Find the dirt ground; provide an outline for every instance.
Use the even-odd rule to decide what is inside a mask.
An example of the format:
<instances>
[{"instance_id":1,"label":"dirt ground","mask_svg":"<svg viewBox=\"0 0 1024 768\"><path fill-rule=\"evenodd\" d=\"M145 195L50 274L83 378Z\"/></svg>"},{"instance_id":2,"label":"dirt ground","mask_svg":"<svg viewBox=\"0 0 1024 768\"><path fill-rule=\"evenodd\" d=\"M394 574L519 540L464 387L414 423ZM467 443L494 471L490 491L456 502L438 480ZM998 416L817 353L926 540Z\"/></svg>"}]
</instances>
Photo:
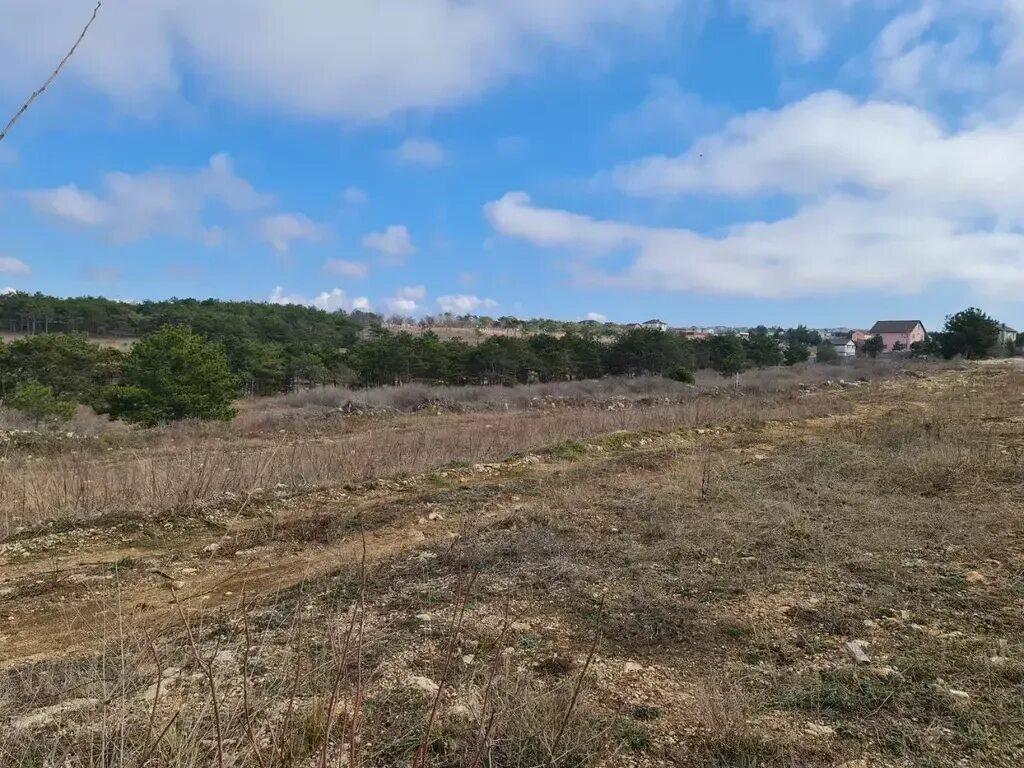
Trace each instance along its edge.
<instances>
[{"instance_id":1,"label":"dirt ground","mask_svg":"<svg viewBox=\"0 0 1024 768\"><path fill-rule=\"evenodd\" d=\"M1016 766L1024 763L1024 373L1007 366L981 366L806 393L807 418L612 433L533 449L499 461L299 493L283 489L255 503L144 515L120 514L23 531L0 541L0 721L0 764L50 766L363 765L464 766Z\"/></svg>"}]
</instances>

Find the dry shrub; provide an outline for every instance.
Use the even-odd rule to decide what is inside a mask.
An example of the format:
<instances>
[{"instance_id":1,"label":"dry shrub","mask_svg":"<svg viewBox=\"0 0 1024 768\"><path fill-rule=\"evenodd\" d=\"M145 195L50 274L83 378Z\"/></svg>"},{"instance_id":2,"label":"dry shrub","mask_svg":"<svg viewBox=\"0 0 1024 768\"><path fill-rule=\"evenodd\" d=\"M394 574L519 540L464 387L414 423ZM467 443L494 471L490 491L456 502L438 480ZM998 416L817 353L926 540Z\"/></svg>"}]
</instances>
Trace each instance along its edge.
<instances>
[{"instance_id":1,"label":"dry shrub","mask_svg":"<svg viewBox=\"0 0 1024 768\"><path fill-rule=\"evenodd\" d=\"M737 425L822 415L847 407L816 398L783 393L759 396L706 396L683 403L626 409L570 408L546 412L401 417L401 421L375 420L352 432L323 437L276 437L272 440L227 440L212 435L218 427L203 425L194 436L188 424L158 430L155 447L99 450L89 445L43 457L14 450L0 466L0 537L22 526L60 517L77 518L116 513L148 514L220 504L232 508L283 486L292 491L427 471L456 461L471 464L493 461L546 445L618 431L639 431L710 424Z\"/></svg>"}]
</instances>

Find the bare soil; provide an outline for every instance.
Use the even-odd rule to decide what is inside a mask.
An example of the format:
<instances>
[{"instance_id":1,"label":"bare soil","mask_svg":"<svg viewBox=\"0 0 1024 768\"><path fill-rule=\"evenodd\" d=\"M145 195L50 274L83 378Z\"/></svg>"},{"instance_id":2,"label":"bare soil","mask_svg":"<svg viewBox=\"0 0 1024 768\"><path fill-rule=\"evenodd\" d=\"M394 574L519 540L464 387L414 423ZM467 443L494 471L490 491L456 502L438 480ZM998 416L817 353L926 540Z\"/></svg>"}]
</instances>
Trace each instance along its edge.
<instances>
[{"instance_id":1,"label":"bare soil","mask_svg":"<svg viewBox=\"0 0 1024 768\"><path fill-rule=\"evenodd\" d=\"M1024 760L1024 372L1004 365L910 375L860 386L816 388L764 405L772 417L711 408L702 422L668 409L634 429L591 434L475 464L418 466L408 473L312 489L278 488L256 497L177 509L123 510L26 529L0 540L0 719L0 764L50 766L363 765L510 766L1016 766Z\"/></svg>"}]
</instances>

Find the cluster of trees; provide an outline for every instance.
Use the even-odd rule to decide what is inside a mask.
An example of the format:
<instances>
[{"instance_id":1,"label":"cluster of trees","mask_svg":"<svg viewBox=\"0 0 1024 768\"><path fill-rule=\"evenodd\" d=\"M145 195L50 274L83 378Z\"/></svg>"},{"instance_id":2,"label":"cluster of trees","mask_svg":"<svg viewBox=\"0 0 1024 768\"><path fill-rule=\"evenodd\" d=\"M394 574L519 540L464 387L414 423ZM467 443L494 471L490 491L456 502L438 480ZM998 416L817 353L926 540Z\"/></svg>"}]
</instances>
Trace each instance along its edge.
<instances>
[{"instance_id":1,"label":"cluster of trees","mask_svg":"<svg viewBox=\"0 0 1024 768\"><path fill-rule=\"evenodd\" d=\"M39 333L0 346L0 397L5 405L22 411L39 420L68 418L77 403L131 422L150 426L183 418L226 419L234 415L233 400L241 394L256 392L271 393L297 386L313 386L331 383L365 386L421 381L454 384L504 384L597 378L607 375L659 375L690 382L696 369L709 368L730 376L749 366L769 366L806 359L806 349L794 357L795 341L784 355L781 340L764 331L752 334L749 340L725 334L697 342L657 330L631 329L608 344L596 337L573 333L557 336L542 333L527 337L492 337L475 346L460 340L441 341L434 333L408 334L372 327L357 335L348 347L332 346L322 356L311 343L305 357L270 354L287 349L278 342L254 340L222 331L214 339L185 325L168 324L141 337L128 354L90 341L84 334Z\"/></svg>"},{"instance_id":2,"label":"cluster of trees","mask_svg":"<svg viewBox=\"0 0 1024 768\"><path fill-rule=\"evenodd\" d=\"M756 327L746 337L723 333L697 341L659 330L629 329L610 340L600 332L538 333L526 337L491 336L475 346L458 339L442 340L432 332L395 333L363 316L324 312L304 307L231 302L185 300L131 305L99 299L65 300L19 294L0 298L0 318L18 317L17 324L32 323L37 332L0 347L0 399L37 419L66 419L77 403L131 422L152 425L184 418L227 419L234 415L233 400L240 395L271 394L299 387L326 385L373 386L418 381L449 384L504 384L598 378L607 375L658 375L691 382L696 369L710 369L729 377L747 368L792 365L806 361L816 345L818 360L827 361L836 355L832 346L806 327L785 330ZM991 354L1000 336L1000 324L973 307L949 318L944 331L911 350L914 354L975 357ZM91 341L84 333L53 333L64 328L102 333L140 333L129 354Z\"/></svg>"},{"instance_id":3,"label":"cluster of trees","mask_svg":"<svg viewBox=\"0 0 1024 768\"><path fill-rule=\"evenodd\" d=\"M948 359L959 357L967 359L981 359L1003 355L1013 356L1019 353L1024 344L1024 334L1019 334L1013 339L1007 339L1005 344L1001 343L1002 333L1002 324L978 308L972 307L947 317L942 333L933 334L926 342L913 345L911 350L914 354L928 356L942 356Z\"/></svg>"}]
</instances>

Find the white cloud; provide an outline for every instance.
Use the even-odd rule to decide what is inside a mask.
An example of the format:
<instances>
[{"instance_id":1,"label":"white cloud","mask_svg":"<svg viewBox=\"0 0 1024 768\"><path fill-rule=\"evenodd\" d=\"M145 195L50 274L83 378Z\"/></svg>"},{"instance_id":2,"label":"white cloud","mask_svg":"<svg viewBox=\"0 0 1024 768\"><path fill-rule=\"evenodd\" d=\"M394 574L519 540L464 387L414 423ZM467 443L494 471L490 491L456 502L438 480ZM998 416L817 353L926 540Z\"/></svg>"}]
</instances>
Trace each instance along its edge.
<instances>
[{"instance_id":1,"label":"white cloud","mask_svg":"<svg viewBox=\"0 0 1024 768\"><path fill-rule=\"evenodd\" d=\"M369 233L362 238L361 242L364 247L374 250L384 255L392 263L401 263L404 258L415 253L416 249L406 226L402 225L392 225L380 232Z\"/></svg>"},{"instance_id":2,"label":"white cloud","mask_svg":"<svg viewBox=\"0 0 1024 768\"><path fill-rule=\"evenodd\" d=\"M264 218L259 222L258 231L260 238L266 242L278 253L286 253L290 251L292 243L298 241L317 242L323 239L325 235L325 228L301 214L293 213L283 213L269 216Z\"/></svg>"},{"instance_id":3,"label":"white cloud","mask_svg":"<svg viewBox=\"0 0 1024 768\"><path fill-rule=\"evenodd\" d=\"M459 294L438 297L437 302L443 312L459 315L472 314L482 309L493 309L499 306L497 301L487 298L480 298L473 295Z\"/></svg>"},{"instance_id":4,"label":"white cloud","mask_svg":"<svg viewBox=\"0 0 1024 768\"><path fill-rule=\"evenodd\" d=\"M343 193L343 198L346 203L354 206L366 204L368 201L368 195L361 189L354 186L350 186L345 189Z\"/></svg>"},{"instance_id":5,"label":"white cloud","mask_svg":"<svg viewBox=\"0 0 1024 768\"><path fill-rule=\"evenodd\" d=\"M982 34L978 24L981 20L977 15L962 17L952 5L940 7L929 0L925 0L920 7L897 16L885 27L876 40L873 51L875 69L881 93L898 95L916 103L924 103L944 92L964 95L981 94L994 83L993 62L978 56L982 47ZM938 36L932 34L939 26L952 24L949 34ZM975 5L974 14L984 7ZM986 11L980 10L982 18Z\"/></svg>"},{"instance_id":6,"label":"white cloud","mask_svg":"<svg viewBox=\"0 0 1024 768\"><path fill-rule=\"evenodd\" d=\"M417 311L421 308L421 304L426 296L426 288L421 285L416 286L409 286L400 288L395 295L384 302L389 311L399 314L411 314Z\"/></svg>"},{"instance_id":7,"label":"white cloud","mask_svg":"<svg viewBox=\"0 0 1024 768\"><path fill-rule=\"evenodd\" d=\"M443 165L447 159L447 152L440 144L432 140L411 138L406 140L390 154L394 161L402 165L429 167L437 167Z\"/></svg>"},{"instance_id":8,"label":"white cloud","mask_svg":"<svg viewBox=\"0 0 1024 768\"><path fill-rule=\"evenodd\" d=\"M830 34L856 5L901 2L908 0L733 0L732 6L747 15L755 29L772 33L801 57L807 59L814 58L825 49Z\"/></svg>"},{"instance_id":9,"label":"white cloud","mask_svg":"<svg viewBox=\"0 0 1024 768\"><path fill-rule=\"evenodd\" d=\"M0 256L0 274L7 274L17 276L30 276L32 272L31 268L24 262L19 259L9 256Z\"/></svg>"},{"instance_id":10,"label":"white cloud","mask_svg":"<svg viewBox=\"0 0 1024 768\"><path fill-rule=\"evenodd\" d=\"M5 286L7 287L0 288L0 296L13 294L17 293L17 289L9 286Z\"/></svg>"},{"instance_id":11,"label":"white cloud","mask_svg":"<svg viewBox=\"0 0 1024 768\"><path fill-rule=\"evenodd\" d=\"M607 316L601 313L595 312L589 312L586 316L587 320L603 323L607 321Z\"/></svg>"},{"instance_id":12,"label":"white cloud","mask_svg":"<svg viewBox=\"0 0 1024 768\"><path fill-rule=\"evenodd\" d=\"M366 277L369 272L369 266L364 262L360 262L338 259L326 259L323 269L326 274L343 277L362 278Z\"/></svg>"},{"instance_id":13,"label":"white cloud","mask_svg":"<svg viewBox=\"0 0 1024 768\"><path fill-rule=\"evenodd\" d=\"M1007 122L978 124L957 132L948 131L932 115L914 106L880 101L860 103L838 92L816 94L775 112L754 112L731 121L723 132L697 141L685 155L652 157L617 169L613 174L623 190L632 195L650 197L689 193L740 197L773 194L807 197L843 190L876 197L885 196L901 204L946 209L957 215L1024 216L1024 188L1017 182L1024 174L1024 118Z\"/></svg>"},{"instance_id":14,"label":"white cloud","mask_svg":"<svg viewBox=\"0 0 1024 768\"><path fill-rule=\"evenodd\" d=\"M322 292L314 297L307 297L300 295L287 293L283 287L277 285L268 298L268 303L284 305L302 305L314 307L329 312L335 312L341 310L350 311L355 309L368 312L370 306L369 301L366 297L357 297L349 299L342 289L336 288Z\"/></svg>"},{"instance_id":15,"label":"white cloud","mask_svg":"<svg viewBox=\"0 0 1024 768\"><path fill-rule=\"evenodd\" d=\"M275 109L287 114L357 121L380 121L407 110L445 108L471 99L515 76L542 70L548 50L601 51L595 43L630 29L660 35L664 20L683 0L516 0L311 0L283 4L278 0L148 0L116 3L102 13L61 82L64 88L76 83L117 103L120 108L145 111L182 96L188 76L202 82L204 95L247 107ZM80 29L93 4L91 0L23 0L5 8L0 34L0 89L22 95L50 71Z\"/></svg>"},{"instance_id":16,"label":"white cloud","mask_svg":"<svg viewBox=\"0 0 1024 768\"><path fill-rule=\"evenodd\" d=\"M604 221L561 210L536 207L524 193L511 193L485 207L486 216L498 233L542 246L576 250L590 257L578 267L580 279L596 284L615 287L757 297L786 298L861 290L885 293L915 293L939 281L959 281L979 291L1000 294L1024 291L1024 235L1014 232L989 229L887 201L855 199L837 192L799 210L793 216L775 221L737 224L716 238L683 228L647 227L613 221ZM632 257L628 266L616 272L603 269L599 258L623 252Z\"/></svg>"},{"instance_id":17,"label":"white cloud","mask_svg":"<svg viewBox=\"0 0 1024 768\"><path fill-rule=\"evenodd\" d=\"M255 210L273 204L273 198L256 191L248 181L236 175L229 157L223 153L213 156L206 167L190 171L155 169L141 174L109 173L104 176L101 191L91 192L72 184L56 188L31 190L24 193L36 212L81 227L100 231L117 243L131 243L156 235L169 235L210 245L218 243L222 233L216 228L203 225L203 213L209 203L218 203L235 212Z\"/></svg>"}]
</instances>

